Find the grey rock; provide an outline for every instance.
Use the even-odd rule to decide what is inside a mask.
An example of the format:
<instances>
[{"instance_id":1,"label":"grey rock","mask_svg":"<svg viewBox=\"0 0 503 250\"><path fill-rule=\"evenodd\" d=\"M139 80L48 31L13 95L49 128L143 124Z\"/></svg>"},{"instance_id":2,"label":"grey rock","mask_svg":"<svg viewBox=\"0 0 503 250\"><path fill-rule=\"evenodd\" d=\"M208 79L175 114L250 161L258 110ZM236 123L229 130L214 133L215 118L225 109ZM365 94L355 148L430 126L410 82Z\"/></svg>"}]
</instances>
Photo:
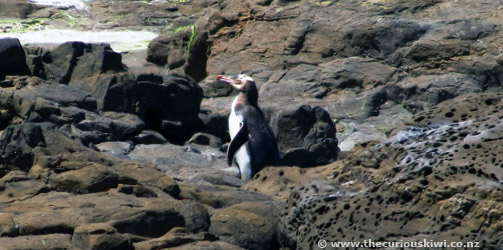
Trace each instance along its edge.
<instances>
[{"instance_id":1,"label":"grey rock","mask_svg":"<svg viewBox=\"0 0 503 250\"><path fill-rule=\"evenodd\" d=\"M107 153L120 158L128 159L128 154L134 149L134 145L130 142L114 141L110 141L106 142L103 142L96 145L95 145L97 149L101 152Z\"/></svg>"},{"instance_id":2,"label":"grey rock","mask_svg":"<svg viewBox=\"0 0 503 250\"><path fill-rule=\"evenodd\" d=\"M180 146L169 144L160 145L152 144L150 145L137 145L133 151L128 155L132 160L136 160L142 162L148 162L156 164L159 169L168 175L185 182L188 181L207 183L208 181L227 182L237 177L225 171L225 154L214 148L208 146L196 145L192 144L188 146ZM215 179L208 176L220 175L220 178Z\"/></svg>"}]
</instances>

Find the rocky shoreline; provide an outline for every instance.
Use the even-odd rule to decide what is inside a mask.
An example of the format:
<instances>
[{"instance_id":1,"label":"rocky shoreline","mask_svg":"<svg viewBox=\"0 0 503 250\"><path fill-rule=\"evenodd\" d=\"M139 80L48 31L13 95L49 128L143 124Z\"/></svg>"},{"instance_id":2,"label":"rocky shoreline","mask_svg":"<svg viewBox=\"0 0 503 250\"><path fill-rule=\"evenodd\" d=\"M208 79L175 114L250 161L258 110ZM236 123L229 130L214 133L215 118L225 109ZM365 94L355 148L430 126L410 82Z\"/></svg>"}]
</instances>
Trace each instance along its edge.
<instances>
[{"instance_id":1,"label":"rocky shoreline","mask_svg":"<svg viewBox=\"0 0 503 250\"><path fill-rule=\"evenodd\" d=\"M86 11L35 5L27 0L0 1L0 9L13 10L0 15L32 20L43 17L56 28L115 30L120 29L157 31L160 35L149 43L148 49L118 53L107 44L76 42L49 45L21 44L17 38L0 38L0 249L318 249L318 241L419 241L478 242L483 249L502 248L503 153L501 120L503 65L501 53L498 4L490 1L316 1L309 0L239 1L91 1ZM246 73L259 83L259 102L275 133L282 155L282 166L265 168L246 184L237 177L237 168L226 168L227 119L234 94L229 86L215 79L215 75ZM83 21L77 24L51 17L66 14Z\"/></svg>"}]
</instances>

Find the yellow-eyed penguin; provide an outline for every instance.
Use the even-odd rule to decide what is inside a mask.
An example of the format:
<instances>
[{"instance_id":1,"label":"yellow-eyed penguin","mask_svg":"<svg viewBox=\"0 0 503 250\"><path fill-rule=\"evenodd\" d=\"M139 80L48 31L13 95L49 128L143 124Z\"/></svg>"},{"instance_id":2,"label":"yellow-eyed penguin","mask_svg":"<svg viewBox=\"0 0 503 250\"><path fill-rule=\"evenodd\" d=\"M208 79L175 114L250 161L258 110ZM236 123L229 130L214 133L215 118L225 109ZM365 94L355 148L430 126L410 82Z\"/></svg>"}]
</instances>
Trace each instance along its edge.
<instances>
[{"instance_id":1,"label":"yellow-eyed penguin","mask_svg":"<svg viewBox=\"0 0 503 250\"><path fill-rule=\"evenodd\" d=\"M228 147L227 154L227 162L230 167L234 159L239 168L242 181L247 181L253 177L259 171L266 166L274 166L279 164L280 159L278 147L276 139L272 130L258 105L258 91L254 80L250 77L246 75L239 75L234 77L218 75L217 80L223 81L229 83L238 93L231 106L231 111L228 122L231 141Z\"/></svg>"}]
</instances>

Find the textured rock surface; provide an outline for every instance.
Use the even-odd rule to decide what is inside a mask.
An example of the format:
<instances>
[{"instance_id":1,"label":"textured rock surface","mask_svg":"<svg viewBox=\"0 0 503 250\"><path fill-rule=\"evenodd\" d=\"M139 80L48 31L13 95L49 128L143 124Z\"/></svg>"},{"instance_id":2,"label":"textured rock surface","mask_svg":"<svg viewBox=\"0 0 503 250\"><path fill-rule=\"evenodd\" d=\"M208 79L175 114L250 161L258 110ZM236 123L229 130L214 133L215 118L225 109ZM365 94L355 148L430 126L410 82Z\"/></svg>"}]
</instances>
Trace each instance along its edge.
<instances>
[{"instance_id":1,"label":"textured rock surface","mask_svg":"<svg viewBox=\"0 0 503 250\"><path fill-rule=\"evenodd\" d=\"M214 1L119 1L93 0L86 10L37 6L25 1L0 1L0 16L7 3L10 16L27 17L20 24L89 30L148 30L160 33L146 51L113 52L107 44L68 43L58 46L20 47L16 40L0 40L0 233L0 248L59 249L316 249L318 238L330 241L415 241L480 242L482 249L502 249L502 240L501 130L503 58L501 51L500 7L498 1L408 1L314 1L308 0ZM218 74L248 74L256 80L260 94L259 104L274 129L287 166L264 169L245 184L237 176L237 168L224 168L229 107L235 94L229 86L213 79ZM0 31L9 33L13 26L0 21Z\"/></svg>"},{"instance_id":2,"label":"textured rock surface","mask_svg":"<svg viewBox=\"0 0 503 250\"><path fill-rule=\"evenodd\" d=\"M499 220L502 188L500 184L501 176L500 122L502 99L502 94L468 94L446 101L427 111L416 114L410 124L411 128L403 130L397 129L394 135L381 144L372 145L351 155L345 160L327 167L324 171L327 181L300 187L291 193L283 220L284 233L290 246L301 248L312 246L321 237L335 241L348 241L373 238L388 241L444 240L465 242L477 241L485 248L497 248L502 245L499 224L490 222Z\"/></svg>"}]
</instances>

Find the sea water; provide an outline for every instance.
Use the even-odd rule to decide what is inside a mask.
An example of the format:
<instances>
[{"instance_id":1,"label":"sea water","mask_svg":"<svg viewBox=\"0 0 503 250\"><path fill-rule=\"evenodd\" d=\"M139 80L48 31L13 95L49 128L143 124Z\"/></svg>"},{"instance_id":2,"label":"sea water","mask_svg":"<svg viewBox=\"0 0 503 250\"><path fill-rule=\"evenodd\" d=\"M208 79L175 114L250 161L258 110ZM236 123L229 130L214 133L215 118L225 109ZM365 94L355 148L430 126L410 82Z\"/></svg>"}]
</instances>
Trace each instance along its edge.
<instances>
[{"instance_id":1,"label":"sea water","mask_svg":"<svg viewBox=\"0 0 503 250\"><path fill-rule=\"evenodd\" d=\"M88 8L86 4L86 2L90 2L93 0L30 0L30 2L31 2L38 5L48 6L52 6L64 8L75 8L79 10L87 10Z\"/></svg>"},{"instance_id":2,"label":"sea water","mask_svg":"<svg viewBox=\"0 0 503 250\"><path fill-rule=\"evenodd\" d=\"M18 38L23 45L50 44L58 44L70 41L80 41L88 43L109 43L114 50L119 52L124 51L143 49L146 49L149 41L155 38L157 34L152 32L144 31L109 31L105 30L101 31L85 31L71 30L45 29L47 30L33 31L22 33L6 33L4 34L0 33L0 38L11 37Z\"/></svg>"}]
</instances>

